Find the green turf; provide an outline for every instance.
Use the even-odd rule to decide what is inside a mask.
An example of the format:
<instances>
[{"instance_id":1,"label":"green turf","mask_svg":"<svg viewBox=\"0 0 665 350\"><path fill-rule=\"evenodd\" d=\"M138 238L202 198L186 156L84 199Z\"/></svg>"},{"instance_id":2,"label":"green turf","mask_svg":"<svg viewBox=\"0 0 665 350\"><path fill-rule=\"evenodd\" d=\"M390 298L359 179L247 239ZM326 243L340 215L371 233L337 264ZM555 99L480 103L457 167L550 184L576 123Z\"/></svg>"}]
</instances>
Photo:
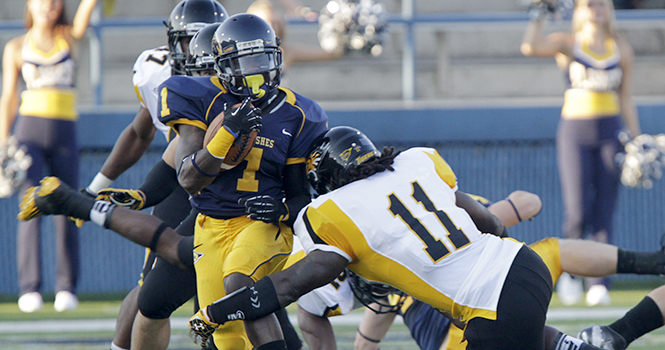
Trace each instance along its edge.
<instances>
[{"instance_id":1,"label":"green turf","mask_svg":"<svg viewBox=\"0 0 665 350\"><path fill-rule=\"evenodd\" d=\"M77 349L108 350L113 333L107 332L46 333L35 329L29 334L0 334L0 350L54 350ZM47 302L41 311L31 314L25 314L19 311L15 302L0 304L0 322L15 321L20 321L88 319L114 319L119 309L120 301L82 301L77 310L60 313L53 311L52 304ZM411 339L408 329L403 325L395 323L381 345L381 349L388 350L417 349L416 343ZM640 301L648 291L644 290L613 290L611 294L612 298L612 307L631 307ZM665 349L665 330L661 329L647 335L633 343L629 349L656 350ZM567 333L575 335L582 329L595 324L609 323L614 320L592 320L576 321L572 320L547 323ZM356 326L334 326L339 350L353 349ZM189 338L185 330L173 330L169 349L199 349ZM174 315L184 317L189 316L193 307L191 301L178 310ZM562 306L555 295L552 300L551 308L558 308ZM295 314L295 308L291 305L288 309L290 313ZM581 304L575 307L586 307Z\"/></svg>"}]
</instances>

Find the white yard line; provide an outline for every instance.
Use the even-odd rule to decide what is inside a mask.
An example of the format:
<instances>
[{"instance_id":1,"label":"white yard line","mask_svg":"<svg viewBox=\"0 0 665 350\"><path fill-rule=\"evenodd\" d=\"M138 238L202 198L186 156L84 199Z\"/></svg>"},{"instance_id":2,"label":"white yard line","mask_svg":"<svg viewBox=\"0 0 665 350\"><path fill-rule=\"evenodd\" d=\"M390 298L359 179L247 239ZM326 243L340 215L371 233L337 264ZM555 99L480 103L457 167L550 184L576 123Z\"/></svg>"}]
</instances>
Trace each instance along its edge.
<instances>
[{"instance_id":1,"label":"white yard line","mask_svg":"<svg viewBox=\"0 0 665 350\"><path fill-rule=\"evenodd\" d=\"M115 327L115 319L88 319L86 320L52 320L30 321L6 321L0 322L0 334L39 333L82 332L112 332ZM549 310L547 321L610 319L616 319L622 317L630 308L609 307L607 308L558 308ZM358 326L362 317L362 313L355 312L344 316L334 317L330 318L332 325L347 326ZM171 319L171 325L172 329L181 330L187 329L187 317L175 317ZM291 322L297 326L297 318L293 315L289 315ZM404 322L401 318L396 318L395 322L399 324Z\"/></svg>"}]
</instances>

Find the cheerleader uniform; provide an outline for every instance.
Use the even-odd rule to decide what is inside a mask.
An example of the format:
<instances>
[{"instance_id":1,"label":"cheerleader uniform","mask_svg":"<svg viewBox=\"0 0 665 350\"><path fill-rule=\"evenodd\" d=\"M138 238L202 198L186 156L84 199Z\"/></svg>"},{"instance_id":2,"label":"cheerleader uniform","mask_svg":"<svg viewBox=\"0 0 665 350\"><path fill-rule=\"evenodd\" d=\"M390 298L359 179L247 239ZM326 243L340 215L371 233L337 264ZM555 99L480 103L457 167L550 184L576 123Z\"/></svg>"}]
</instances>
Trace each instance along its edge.
<instances>
[{"instance_id":1,"label":"cheerleader uniform","mask_svg":"<svg viewBox=\"0 0 665 350\"><path fill-rule=\"evenodd\" d=\"M79 158L75 123L79 117L76 108L76 94L74 88L76 77L76 67L69 44L61 34L54 37L54 46L50 51L44 52L36 46L28 31L22 50L23 65L21 70L27 89L21 95L21 102L14 133L20 144L25 145L34 162L28 171L28 178L20 190L19 195L23 196L28 187L36 185L43 176L48 175L56 176L73 188L78 188ZM20 294L39 291L42 287L40 241L40 218L27 221L18 221L17 260ZM75 292L79 270L79 250L78 231L75 225L63 216L54 216L57 267L56 268L56 292L63 291Z\"/></svg>"}]
</instances>

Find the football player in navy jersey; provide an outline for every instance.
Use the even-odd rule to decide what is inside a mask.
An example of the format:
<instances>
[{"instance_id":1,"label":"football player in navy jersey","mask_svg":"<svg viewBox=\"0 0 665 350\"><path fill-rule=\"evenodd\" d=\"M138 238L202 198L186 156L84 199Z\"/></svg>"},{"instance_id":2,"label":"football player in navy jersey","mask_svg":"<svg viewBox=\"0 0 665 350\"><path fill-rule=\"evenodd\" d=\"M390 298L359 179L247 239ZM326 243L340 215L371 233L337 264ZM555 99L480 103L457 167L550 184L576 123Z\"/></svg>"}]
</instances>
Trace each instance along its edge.
<instances>
[{"instance_id":1,"label":"football player in navy jersey","mask_svg":"<svg viewBox=\"0 0 665 350\"><path fill-rule=\"evenodd\" d=\"M169 128L159 121L157 111L159 100L157 88L162 82L172 75L184 74L189 42L198 31L209 23L220 23L229 16L223 6L215 0L182 0L174 7L167 23L167 31L168 45L143 51L136 60L133 69L133 82L140 104L139 110L131 124L123 130L105 163L85 190L94 197L100 191L110 186L115 179L139 160L151 144L157 131L161 132L167 140L172 139L174 135L169 135ZM149 272L157 263L155 253L147 252L139 283L124 299L119 313L111 349L116 350L129 349L131 341L135 342L132 348L144 348L161 340L160 345L155 345L157 349L166 349L169 338L169 315L174 310L165 311L163 298L157 298L161 294L140 292ZM185 218L191 209L188 200L188 194L181 188L177 187L153 209L153 213L174 228ZM168 171L168 165L161 160L155 167L153 175ZM161 279L156 276L150 280L159 285ZM182 288L173 288L177 290L189 294ZM162 290L159 286L150 290Z\"/></svg>"},{"instance_id":2,"label":"football player in navy jersey","mask_svg":"<svg viewBox=\"0 0 665 350\"><path fill-rule=\"evenodd\" d=\"M196 219L194 246L198 298L200 303L206 305L271 273L281 270L292 249L292 225L296 214L310 199L305 177L305 157L311 143L327 129L327 116L317 103L288 89L278 87L282 63L278 37L264 20L249 14L240 14L231 17L219 26L213 38L213 49L218 77L191 77L173 76L160 86L161 102L159 119L180 135L175 157L179 183L192 195L191 204L200 213ZM216 347L239 349L252 347L244 333L255 343L266 344L265 348L285 349L285 343L274 316L259 321L224 325L213 335ZM255 143L243 161L235 167L222 165L227 152L236 139L254 131L258 132ZM208 126L220 112L224 112L224 124L206 146L203 141Z\"/></svg>"}]
</instances>

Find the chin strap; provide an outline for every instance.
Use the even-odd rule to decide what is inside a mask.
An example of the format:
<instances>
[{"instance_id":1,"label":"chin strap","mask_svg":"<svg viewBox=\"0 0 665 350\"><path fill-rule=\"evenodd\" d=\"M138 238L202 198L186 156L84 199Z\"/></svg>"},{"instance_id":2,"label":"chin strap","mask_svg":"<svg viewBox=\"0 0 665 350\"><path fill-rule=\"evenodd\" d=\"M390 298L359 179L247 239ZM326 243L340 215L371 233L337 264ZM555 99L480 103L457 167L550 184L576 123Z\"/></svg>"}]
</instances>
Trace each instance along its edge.
<instances>
[{"instance_id":1,"label":"chin strap","mask_svg":"<svg viewBox=\"0 0 665 350\"><path fill-rule=\"evenodd\" d=\"M277 89L273 89L266 94L252 103L261 110L262 114L266 115L271 113L279 106L280 106L284 99L284 93Z\"/></svg>"}]
</instances>

